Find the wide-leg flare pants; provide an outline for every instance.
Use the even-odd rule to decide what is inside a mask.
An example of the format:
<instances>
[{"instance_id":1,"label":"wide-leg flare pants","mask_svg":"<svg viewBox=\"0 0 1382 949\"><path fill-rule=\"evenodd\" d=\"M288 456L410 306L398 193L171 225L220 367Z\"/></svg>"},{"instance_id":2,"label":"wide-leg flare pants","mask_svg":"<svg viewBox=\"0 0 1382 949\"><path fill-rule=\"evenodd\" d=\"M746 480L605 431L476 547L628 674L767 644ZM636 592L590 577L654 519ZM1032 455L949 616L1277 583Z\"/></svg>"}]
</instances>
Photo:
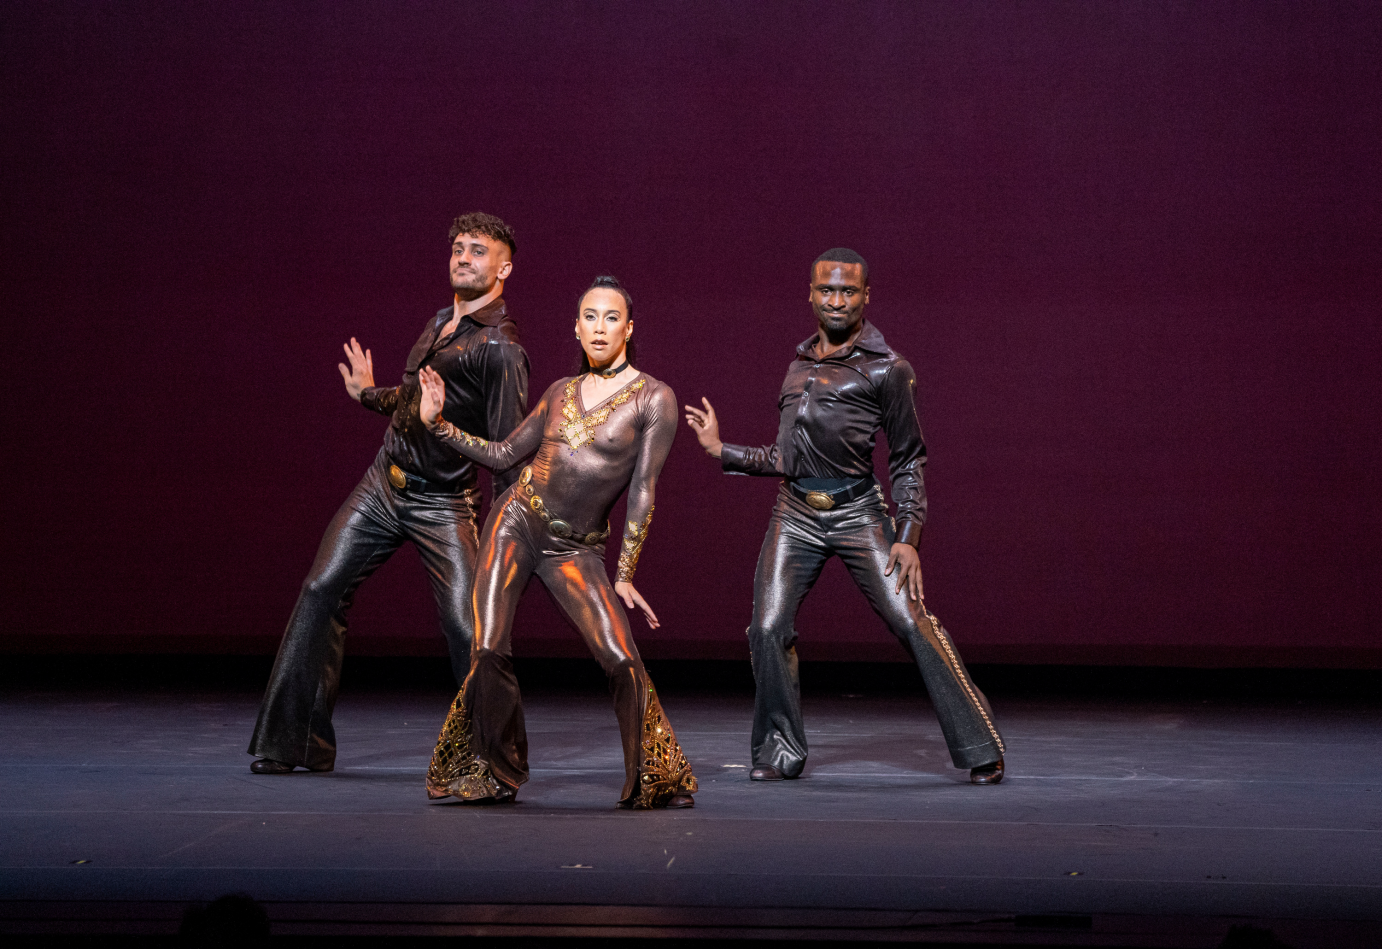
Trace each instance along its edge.
<instances>
[{"instance_id":1,"label":"wide-leg flare pants","mask_svg":"<svg viewBox=\"0 0 1382 949\"><path fill-rule=\"evenodd\" d=\"M478 549L478 493L471 489L452 494L431 494L397 489L387 480L388 458L383 450L330 522L287 625L262 703L248 750L250 754L314 770L331 770L337 753L332 717L339 688L349 610L358 587L407 540L415 545L428 576L457 682L462 681L469 667L473 629L472 586Z\"/></svg>"},{"instance_id":2,"label":"wide-leg flare pants","mask_svg":"<svg viewBox=\"0 0 1382 949\"><path fill-rule=\"evenodd\" d=\"M756 686L755 710L751 742L752 759L755 767L772 766L789 778L801 775L808 751L801 706L794 618L829 557L839 556L868 602L917 663L956 768L971 768L998 761L1005 751L986 698L974 684L940 621L921 603L896 590L897 574L883 575L896 533L880 490L828 511L817 511L795 497L784 485L780 489L757 565L752 625L747 629Z\"/></svg>"},{"instance_id":3,"label":"wide-leg flare pants","mask_svg":"<svg viewBox=\"0 0 1382 949\"><path fill-rule=\"evenodd\" d=\"M484 530L474 592L476 637L468 674L441 731L426 780L430 798L510 799L528 778L527 742L520 691L511 662L511 635L515 608L528 581L535 573L574 624L607 677L621 735L626 775L619 806L637 808L658 807L675 795L695 792L697 782L678 744L634 644L628 619L606 572L601 550L574 539L554 536L514 489L496 502Z\"/></svg>"}]
</instances>

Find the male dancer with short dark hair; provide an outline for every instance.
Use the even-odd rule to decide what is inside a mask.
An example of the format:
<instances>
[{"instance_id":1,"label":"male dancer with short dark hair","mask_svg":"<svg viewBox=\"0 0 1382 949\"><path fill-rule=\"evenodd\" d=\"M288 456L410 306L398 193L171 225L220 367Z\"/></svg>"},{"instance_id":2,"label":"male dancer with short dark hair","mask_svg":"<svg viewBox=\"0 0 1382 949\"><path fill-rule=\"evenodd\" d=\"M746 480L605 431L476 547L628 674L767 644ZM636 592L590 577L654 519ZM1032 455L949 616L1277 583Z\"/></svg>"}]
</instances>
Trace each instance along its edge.
<instances>
[{"instance_id":1,"label":"male dancer with short dark hair","mask_svg":"<svg viewBox=\"0 0 1382 949\"><path fill-rule=\"evenodd\" d=\"M349 394L367 408L392 417L383 446L372 466L330 523L285 631L249 748L255 774L287 773L300 766L317 772L333 769L336 747L331 718L338 691L349 608L357 588L407 540L416 545L429 577L457 683L467 676L473 628L472 594L477 554L477 467L434 436L419 419L420 369L430 367L444 379L446 416L469 431L502 441L526 417L528 361L502 297L515 246L512 230L498 217L478 212L456 217L451 230L450 276L454 300L429 321L409 356L400 386L375 387L371 355L352 338L345 350L350 366L338 365ZM492 485L496 496L513 484L516 472L495 472Z\"/></svg>"},{"instance_id":2,"label":"male dancer with short dark hair","mask_svg":"<svg viewBox=\"0 0 1382 949\"><path fill-rule=\"evenodd\" d=\"M917 549L927 509L923 480L925 446L915 410L913 369L863 316L869 293L867 263L853 250L838 248L823 253L812 265L810 297L819 331L799 346L779 395L780 423L776 444L756 448L722 443L714 408L703 398L703 410L686 406L687 420L701 444L730 473L784 477L757 566L752 624L748 630L756 689L751 778L760 782L799 777L807 758L807 743L801 710L794 621L800 605L830 556L839 555L872 607L918 663L956 768L969 768L974 784L994 784L1002 780L1004 747L985 697L974 685L947 634L925 606ZM873 469L873 442L880 428L888 438L891 491L898 513L891 519Z\"/></svg>"}]
</instances>

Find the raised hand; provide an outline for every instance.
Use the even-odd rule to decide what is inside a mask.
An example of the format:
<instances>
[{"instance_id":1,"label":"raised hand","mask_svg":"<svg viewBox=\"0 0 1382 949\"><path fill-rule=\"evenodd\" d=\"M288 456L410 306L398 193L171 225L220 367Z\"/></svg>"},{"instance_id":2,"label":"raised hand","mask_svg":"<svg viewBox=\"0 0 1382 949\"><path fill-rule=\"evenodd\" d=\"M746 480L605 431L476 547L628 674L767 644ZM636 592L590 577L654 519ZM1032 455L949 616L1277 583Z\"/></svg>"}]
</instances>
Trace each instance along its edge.
<instances>
[{"instance_id":1,"label":"raised hand","mask_svg":"<svg viewBox=\"0 0 1382 949\"><path fill-rule=\"evenodd\" d=\"M890 576L896 568L898 572L895 592L901 592L905 587L911 600L920 602L924 600L921 570L917 550L908 544L894 543L891 548L885 571L885 576Z\"/></svg>"},{"instance_id":2,"label":"raised hand","mask_svg":"<svg viewBox=\"0 0 1382 949\"><path fill-rule=\"evenodd\" d=\"M344 363L338 363L338 368L343 378L349 395L356 401L360 401L362 389L375 386L372 365L372 356L368 349L363 350L353 336L349 343L342 346L350 365L349 370Z\"/></svg>"},{"instance_id":3,"label":"raised hand","mask_svg":"<svg viewBox=\"0 0 1382 949\"><path fill-rule=\"evenodd\" d=\"M719 435L718 422L715 410L704 396L701 400L705 409L698 409L688 405L684 406L687 423L695 433L699 443L712 457L720 458L723 445Z\"/></svg>"},{"instance_id":4,"label":"raised hand","mask_svg":"<svg viewBox=\"0 0 1382 949\"><path fill-rule=\"evenodd\" d=\"M422 422L429 428L435 427L440 420L445 401L445 385L439 374L430 367L423 367L419 374L421 393L419 412Z\"/></svg>"},{"instance_id":5,"label":"raised hand","mask_svg":"<svg viewBox=\"0 0 1382 949\"><path fill-rule=\"evenodd\" d=\"M656 629L661 625L651 608L630 582L624 581L614 583L614 590L621 599L628 610L632 610L636 607L643 613L650 628Z\"/></svg>"}]
</instances>

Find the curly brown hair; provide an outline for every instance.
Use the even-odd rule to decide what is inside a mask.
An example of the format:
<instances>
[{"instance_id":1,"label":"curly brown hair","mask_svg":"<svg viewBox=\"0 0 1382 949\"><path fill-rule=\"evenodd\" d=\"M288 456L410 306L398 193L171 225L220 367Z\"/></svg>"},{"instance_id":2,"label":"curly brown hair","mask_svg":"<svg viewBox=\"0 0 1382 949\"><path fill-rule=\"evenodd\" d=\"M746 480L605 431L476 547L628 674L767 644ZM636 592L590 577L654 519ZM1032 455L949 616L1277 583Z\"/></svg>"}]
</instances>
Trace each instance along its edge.
<instances>
[{"instance_id":1,"label":"curly brown hair","mask_svg":"<svg viewBox=\"0 0 1382 949\"><path fill-rule=\"evenodd\" d=\"M512 257L516 251L516 245L512 229L501 218L482 212L472 212L456 217L450 229L448 241L452 244L459 235L467 234L484 236L507 245Z\"/></svg>"}]
</instances>

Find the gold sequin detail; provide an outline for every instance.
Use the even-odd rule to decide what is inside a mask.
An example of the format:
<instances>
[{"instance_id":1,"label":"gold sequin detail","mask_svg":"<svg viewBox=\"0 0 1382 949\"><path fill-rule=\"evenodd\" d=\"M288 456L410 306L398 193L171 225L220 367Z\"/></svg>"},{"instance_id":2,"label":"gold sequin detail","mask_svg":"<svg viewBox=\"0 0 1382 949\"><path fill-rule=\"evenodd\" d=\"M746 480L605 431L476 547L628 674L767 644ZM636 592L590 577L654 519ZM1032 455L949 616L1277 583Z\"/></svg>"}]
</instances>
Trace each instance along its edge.
<instances>
[{"instance_id":1,"label":"gold sequin detail","mask_svg":"<svg viewBox=\"0 0 1382 949\"><path fill-rule=\"evenodd\" d=\"M583 416L576 408L577 387L582 377L573 378L564 389L563 415L566 421L561 427L562 436L574 451L594 441L596 429L606 421L614 408L621 405L644 387L646 378L642 375L635 382L621 390L600 408Z\"/></svg>"},{"instance_id":2,"label":"gold sequin detail","mask_svg":"<svg viewBox=\"0 0 1382 949\"><path fill-rule=\"evenodd\" d=\"M487 440L471 434L460 429L442 418L434 429L434 433L440 438L460 442L471 448L484 448L489 444Z\"/></svg>"},{"instance_id":3,"label":"gold sequin detail","mask_svg":"<svg viewBox=\"0 0 1382 949\"><path fill-rule=\"evenodd\" d=\"M442 728L427 772L427 789L436 796L450 795L464 800L512 796L500 786L487 765L476 758L472 745L471 715L463 703L463 691L457 694Z\"/></svg>"},{"instance_id":4,"label":"gold sequin detail","mask_svg":"<svg viewBox=\"0 0 1382 949\"><path fill-rule=\"evenodd\" d=\"M1001 738L992 723L978 698L945 633L938 618L923 604L922 609L933 627L934 632L951 662L951 666L959 682L982 719L986 727L996 744L1000 753L1005 753L1005 748Z\"/></svg>"},{"instance_id":5,"label":"gold sequin detail","mask_svg":"<svg viewBox=\"0 0 1382 949\"><path fill-rule=\"evenodd\" d=\"M675 795L694 793L698 788L697 781L664 713L653 686L648 684L648 702L642 726L641 746L642 760L640 771L639 788L625 806L635 809L648 809L663 806Z\"/></svg>"},{"instance_id":6,"label":"gold sequin detail","mask_svg":"<svg viewBox=\"0 0 1382 949\"><path fill-rule=\"evenodd\" d=\"M633 521L626 522L626 528L622 544L622 550L618 561L616 578L618 582L631 582L635 573L638 560L647 537L654 508L650 507L641 525Z\"/></svg>"}]
</instances>

